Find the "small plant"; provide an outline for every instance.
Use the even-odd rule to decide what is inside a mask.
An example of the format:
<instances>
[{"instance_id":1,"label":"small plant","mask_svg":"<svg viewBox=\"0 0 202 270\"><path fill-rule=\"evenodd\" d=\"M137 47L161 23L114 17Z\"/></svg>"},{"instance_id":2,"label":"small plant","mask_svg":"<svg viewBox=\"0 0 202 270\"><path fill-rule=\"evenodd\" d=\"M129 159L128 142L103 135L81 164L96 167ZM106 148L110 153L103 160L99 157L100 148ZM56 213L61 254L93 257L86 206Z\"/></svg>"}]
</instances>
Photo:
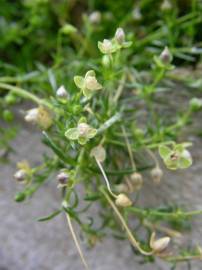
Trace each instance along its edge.
<instances>
[{"instance_id":1,"label":"small plant","mask_svg":"<svg viewBox=\"0 0 202 270\"><path fill-rule=\"evenodd\" d=\"M174 46L176 41L172 34L173 25L169 21L174 16L170 12L170 1L163 1L161 5L162 19L167 27L170 43L153 52L147 57L144 51L148 39L152 41L152 34L147 33L144 39L135 39L131 32L126 33L122 27L118 27L111 36L102 36L99 41L94 39L103 18L101 13L97 11L83 17L84 25L83 33L74 26L66 23L61 26L57 35L57 45L52 61L52 66L46 68L38 63L38 72L21 75L0 77L1 105L3 109L3 117L7 122L12 121L11 106L23 99L30 100L36 105L24 113L24 119L29 125L34 125L40 130L43 143L52 150L52 154L45 156L41 165L35 168L27 161L19 161L14 178L23 187L14 199L19 203L31 197L51 176L55 182L55 186L62 195L61 202L57 210L47 216L40 218L39 221L47 221L60 214L64 214L85 268L89 268L82 252L72 222L78 223L81 231L91 246L105 236L107 231L124 239L127 238L134 249L135 256L140 256L144 262L154 261L157 256L174 264L180 261L191 259L202 259L202 253L200 248L187 249L181 246L177 254L172 253L172 239L182 234L171 225L179 222L179 230L193 216L201 214L202 210L185 211L179 207L144 208L136 202L144 182L152 180L154 185L163 184L163 171L167 169L174 170L188 169L192 164L192 158L188 148L193 144L179 140L184 127L189 124L194 113L202 108L201 98L193 97L187 101L187 109L175 108L170 110L170 105L162 95L162 91L170 91L166 84L166 80L172 80L175 75L175 64L173 60L184 53ZM35 23L41 24L37 6L41 4L45 10L48 1L25 1L28 9L36 12ZM91 216L91 224L84 221L80 213L86 213L95 203L99 210L96 215ZM128 223L133 215L139 220L140 228L147 232L145 239ZM142 20L141 7L134 7L130 20L137 24ZM9 153L9 132L2 135L2 144ZM176 16L175 21L183 30L185 18ZM78 195L77 185L83 185L85 192L83 197ZM101 227L94 226L94 219L100 220ZM163 37L163 29L159 28L157 37ZM71 55L68 61L64 58L68 51ZM35 24L32 20L30 28L34 31ZM194 31L190 21L190 34ZM190 81L180 78L185 83L190 84ZM65 46L63 41L72 43ZM159 156L164 163L159 162ZM47 46L53 46L48 42ZM160 232L163 236L157 236Z\"/></svg>"}]
</instances>

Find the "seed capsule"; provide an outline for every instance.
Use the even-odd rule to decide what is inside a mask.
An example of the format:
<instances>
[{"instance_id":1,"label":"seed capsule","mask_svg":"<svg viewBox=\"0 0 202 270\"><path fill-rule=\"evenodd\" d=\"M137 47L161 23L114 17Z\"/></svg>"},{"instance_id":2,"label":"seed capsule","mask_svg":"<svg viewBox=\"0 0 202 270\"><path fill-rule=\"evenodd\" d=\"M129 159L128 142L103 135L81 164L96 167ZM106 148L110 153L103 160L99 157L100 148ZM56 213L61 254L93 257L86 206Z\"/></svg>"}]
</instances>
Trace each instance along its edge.
<instances>
[{"instance_id":1,"label":"seed capsule","mask_svg":"<svg viewBox=\"0 0 202 270\"><path fill-rule=\"evenodd\" d=\"M160 253L164 251L167 247L170 241L170 237L163 237L156 240L155 237L155 233L152 233L150 241L150 246L153 250L156 253Z\"/></svg>"},{"instance_id":2,"label":"seed capsule","mask_svg":"<svg viewBox=\"0 0 202 270\"><path fill-rule=\"evenodd\" d=\"M102 145L97 145L99 146L94 147L91 151L90 155L95 157L95 160L96 158L99 162L103 162L105 160L106 156L106 152Z\"/></svg>"},{"instance_id":3,"label":"seed capsule","mask_svg":"<svg viewBox=\"0 0 202 270\"><path fill-rule=\"evenodd\" d=\"M127 184L123 183L119 184L118 183L115 187L116 191L119 193L128 193L129 192L129 188L128 188Z\"/></svg>"},{"instance_id":4,"label":"seed capsule","mask_svg":"<svg viewBox=\"0 0 202 270\"><path fill-rule=\"evenodd\" d=\"M134 173L130 176L130 181L133 186L133 189L136 190L140 190L143 184L143 178L141 174L136 172Z\"/></svg>"},{"instance_id":5,"label":"seed capsule","mask_svg":"<svg viewBox=\"0 0 202 270\"><path fill-rule=\"evenodd\" d=\"M151 175L152 179L155 184L159 184L163 175L163 171L158 167L156 167L151 170Z\"/></svg>"},{"instance_id":6,"label":"seed capsule","mask_svg":"<svg viewBox=\"0 0 202 270\"><path fill-rule=\"evenodd\" d=\"M126 207L128 207L132 205L132 201L124 194L122 193L118 195L115 202L117 206Z\"/></svg>"}]
</instances>

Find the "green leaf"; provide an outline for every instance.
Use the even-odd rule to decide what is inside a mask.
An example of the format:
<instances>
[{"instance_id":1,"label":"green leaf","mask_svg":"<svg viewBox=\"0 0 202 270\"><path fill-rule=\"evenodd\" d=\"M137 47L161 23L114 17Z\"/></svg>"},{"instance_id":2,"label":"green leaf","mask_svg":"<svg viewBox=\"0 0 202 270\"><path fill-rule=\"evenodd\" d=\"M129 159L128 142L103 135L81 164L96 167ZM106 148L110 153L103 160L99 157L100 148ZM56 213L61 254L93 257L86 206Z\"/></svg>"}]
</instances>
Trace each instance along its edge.
<instances>
[{"instance_id":1,"label":"green leaf","mask_svg":"<svg viewBox=\"0 0 202 270\"><path fill-rule=\"evenodd\" d=\"M42 222L47 221L52 219L61 213L61 210L56 210L58 211L55 211L49 215L44 217L42 217L36 220L39 222Z\"/></svg>"},{"instance_id":2,"label":"green leaf","mask_svg":"<svg viewBox=\"0 0 202 270\"><path fill-rule=\"evenodd\" d=\"M89 201L95 201L99 199L100 199L100 194L96 193L89 193L91 194L86 194L86 197L85 195L84 200Z\"/></svg>"},{"instance_id":3,"label":"green leaf","mask_svg":"<svg viewBox=\"0 0 202 270\"><path fill-rule=\"evenodd\" d=\"M48 135L46 132L42 132L45 137L45 141L44 139L45 144L49 146L52 150L60 159L66 163L67 162L72 165L76 164L75 163L75 161L69 156L65 156L63 152L61 150L56 144Z\"/></svg>"}]
</instances>

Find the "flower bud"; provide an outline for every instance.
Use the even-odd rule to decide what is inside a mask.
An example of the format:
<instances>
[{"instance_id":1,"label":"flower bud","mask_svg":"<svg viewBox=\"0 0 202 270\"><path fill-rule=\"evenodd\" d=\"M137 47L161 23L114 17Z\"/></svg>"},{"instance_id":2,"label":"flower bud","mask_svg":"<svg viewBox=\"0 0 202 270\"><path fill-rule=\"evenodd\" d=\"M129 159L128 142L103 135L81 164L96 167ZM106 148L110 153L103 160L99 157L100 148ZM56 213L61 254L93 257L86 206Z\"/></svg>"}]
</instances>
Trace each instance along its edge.
<instances>
[{"instance_id":1,"label":"flower bud","mask_svg":"<svg viewBox=\"0 0 202 270\"><path fill-rule=\"evenodd\" d=\"M38 114L39 112L38 108L34 108L28 111L27 112L26 116L25 117L25 121L27 122L36 123L38 118Z\"/></svg>"},{"instance_id":2,"label":"flower bud","mask_svg":"<svg viewBox=\"0 0 202 270\"><path fill-rule=\"evenodd\" d=\"M68 97L68 94L64 86L63 85L59 87L56 92L56 96L59 98L63 98L61 99L66 98Z\"/></svg>"},{"instance_id":3,"label":"flower bud","mask_svg":"<svg viewBox=\"0 0 202 270\"><path fill-rule=\"evenodd\" d=\"M26 198L26 194L24 192L20 192L16 194L15 197L15 201L17 202L21 202L25 200Z\"/></svg>"},{"instance_id":4,"label":"flower bud","mask_svg":"<svg viewBox=\"0 0 202 270\"><path fill-rule=\"evenodd\" d=\"M150 241L150 246L155 253L160 253L164 251L167 247L170 241L170 237L163 237L156 240L155 237L155 233L152 233Z\"/></svg>"},{"instance_id":5,"label":"flower bud","mask_svg":"<svg viewBox=\"0 0 202 270\"><path fill-rule=\"evenodd\" d=\"M115 202L117 206L126 207L128 207L132 205L132 201L124 194L122 193L118 195Z\"/></svg>"},{"instance_id":6,"label":"flower bud","mask_svg":"<svg viewBox=\"0 0 202 270\"><path fill-rule=\"evenodd\" d=\"M110 63L111 63L110 59L108 55L103 55L102 60L102 65L107 68L110 67Z\"/></svg>"},{"instance_id":7,"label":"flower bud","mask_svg":"<svg viewBox=\"0 0 202 270\"><path fill-rule=\"evenodd\" d=\"M14 177L16 180L17 181L21 183L24 183L26 179L27 173L26 174L25 170L21 169L17 171L14 175Z\"/></svg>"},{"instance_id":8,"label":"flower bud","mask_svg":"<svg viewBox=\"0 0 202 270\"><path fill-rule=\"evenodd\" d=\"M202 98L197 98L195 97L191 99L190 102L190 107L192 111L197 111L201 109L202 109Z\"/></svg>"},{"instance_id":9,"label":"flower bud","mask_svg":"<svg viewBox=\"0 0 202 270\"><path fill-rule=\"evenodd\" d=\"M124 44L123 43L125 40L125 34L123 29L121 28L117 28L116 32L115 33L115 37L116 41L120 44Z\"/></svg>"},{"instance_id":10,"label":"flower bud","mask_svg":"<svg viewBox=\"0 0 202 270\"><path fill-rule=\"evenodd\" d=\"M134 191L135 190L137 190L141 189L141 188L143 184L143 178L141 174L136 172L134 173L130 176L130 181L133 186Z\"/></svg>"},{"instance_id":11,"label":"flower bud","mask_svg":"<svg viewBox=\"0 0 202 270\"><path fill-rule=\"evenodd\" d=\"M99 146L94 147L91 151L90 155L96 157L94 158L100 162L103 162L104 161L106 157L106 153L104 147L103 149L102 145L97 145Z\"/></svg>"},{"instance_id":12,"label":"flower bud","mask_svg":"<svg viewBox=\"0 0 202 270\"><path fill-rule=\"evenodd\" d=\"M101 13L99 11L96 11L92 12L89 16L89 21L93 24L99 24L101 21Z\"/></svg>"},{"instance_id":13,"label":"flower bud","mask_svg":"<svg viewBox=\"0 0 202 270\"><path fill-rule=\"evenodd\" d=\"M163 51L162 51L160 55L160 59L163 63L164 64L166 65L171 63L172 59L172 55L169 50L168 47L165 47Z\"/></svg>"},{"instance_id":14,"label":"flower bud","mask_svg":"<svg viewBox=\"0 0 202 270\"><path fill-rule=\"evenodd\" d=\"M58 182L62 185L66 185L68 178L68 174L65 172L60 172L57 176L57 178Z\"/></svg>"},{"instance_id":15,"label":"flower bud","mask_svg":"<svg viewBox=\"0 0 202 270\"><path fill-rule=\"evenodd\" d=\"M163 175L163 172L158 166L154 168L151 170L151 175L152 179L155 184L159 184Z\"/></svg>"}]
</instances>

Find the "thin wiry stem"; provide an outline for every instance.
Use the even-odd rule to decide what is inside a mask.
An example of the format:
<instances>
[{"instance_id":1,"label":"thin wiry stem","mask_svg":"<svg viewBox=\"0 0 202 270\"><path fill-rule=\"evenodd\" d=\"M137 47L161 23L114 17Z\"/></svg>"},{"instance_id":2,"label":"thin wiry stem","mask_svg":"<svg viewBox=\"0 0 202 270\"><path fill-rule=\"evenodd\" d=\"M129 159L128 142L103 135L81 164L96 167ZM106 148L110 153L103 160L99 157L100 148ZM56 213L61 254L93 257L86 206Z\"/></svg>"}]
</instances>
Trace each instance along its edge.
<instances>
[{"instance_id":1,"label":"thin wiry stem","mask_svg":"<svg viewBox=\"0 0 202 270\"><path fill-rule=\"evenodd\" d=\"M100 172L101 171L105 181L108 189L111 195L115 198L117 198L117 195L112 192L109 181L106 175L101 163L95 158L96 161L99 168L100 168Z\"/></svg>"},{"instance_id":2,"label":"thin wiry stem","mask_svg":"<svg viewBox=\"0 0 202 270\"><path fill-rule=\"evenodd\" d=\"M69 228L71 233L77 249L80 256L83 264L86 270L90 270L84 256L80 246L79 242L77 238L72 224L71 219L68 213L65 213L66 215L67 220Z\"/></svg>"},{"instance_id":3,"label":"thin wiry stem","mask_svg":"<svg viewBox=\"0 0 202 270\"><path fill-rule=\"evenodd\" d=\"M40 105L43 105L51 109L52 107L52 105L47 101L43 99L39 98L33 94L19 87L14 86L9 84L3 83L0 82L0 88L3 90L9 90L19 96L23 98L29 99Z\"/></svg>"},{"instance_id":4,"label":"thin wiry stem","mask_svg":"<svg viewBox=\"0 0 202 270\"><path fill-rule=\"evenodd\" d=\"M134 160L132 151L129 140L128 139L124 126L121 126L122 130L126 143L126 144L128 151L132 167L132 168L136 170L135 160L134 162Z\"/></svg>"},{"instance_id":5,"label":"thin wiry stem","mask_svg":"<svg viewBox=\"0 0 202 270\"><path fill-rule=\"evenodd\" d=\"M113 209L114 210L122 225L125 230L129 240L134 247L142 254L148 256L152 255L153 253L153 251L147 251L143 250L140 246L140 243L136 240L128 226L125 221L121 214L116 206L105 191L103 190L105 189L101 188L101 191Z\"/></svg>"}]
</instances>

